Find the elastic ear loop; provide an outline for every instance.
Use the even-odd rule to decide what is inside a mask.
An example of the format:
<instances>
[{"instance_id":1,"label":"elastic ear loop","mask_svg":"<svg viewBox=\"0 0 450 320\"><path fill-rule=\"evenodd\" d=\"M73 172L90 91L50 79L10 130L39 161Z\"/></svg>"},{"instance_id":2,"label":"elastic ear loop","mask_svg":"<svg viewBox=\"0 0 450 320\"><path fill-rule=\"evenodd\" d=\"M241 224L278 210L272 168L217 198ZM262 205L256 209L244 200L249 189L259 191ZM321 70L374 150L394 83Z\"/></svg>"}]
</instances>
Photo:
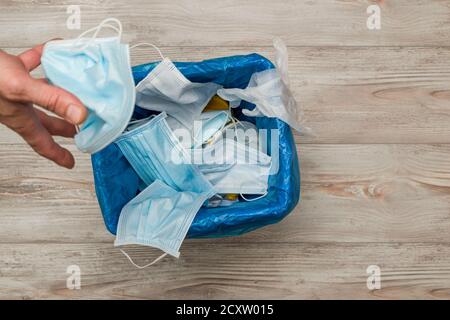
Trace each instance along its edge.
<instances>
[{"instance_id":1,"label":"elastic ear loop","mask_svg":"<svg viewBox=\"0 0 450 320\"><path fill-rule=\"evenodd\" d=\"M151 43L145 42L141 42L143 43L138 43L133 45L129 47L129 50L131 50L141 46L149 46L155 49L158 53L162 60L164 60L164 56L159 48L155 45ZM128 126L135 123L140 123L138 122L143 121L148 118L142 118L144 119L133 120L129 122Z\"/></svg>"},{"instance_id":2,"label":"elastic ear loop","mask_svg":"<svg viewBox=\"0 0 450 320\"><path fill-rule=\"evenodd\" d=\"M108 18L104 20L97 26L87 30L78 36L77 41L78 41L86 35L94 31L95 31L93 35L87 43L80 48L80 50L84 50L89 44L97 38L98 34L101 30L101 29L105 27L108 28L115 30L118 34L119 39L121 39L122 35L122 25L120 21L118 19L114 18ZM109 24L109 22L113 22L117 24L117 27L113 25Z\"/></svg>"},{"instance_id":3,"label":"elastic ear loop","mask_svg":"<svg viewBox=\"0 0 450 320\"><path fill-rule=\"evenodd\" d=\"M240 120L234 117L233 118L232 111L232 106L230 101L229 104L228 109L231 119L232 123L233 123L232 127L234 127L234 137L232 138L236 137L236 135L237 125L241 123Z\"/></svg>"},{"instance_id":4,"label":"elastic ear loop","mask_svg":"<svg viewBox=\"0 0 450 320\"><path fill-rule=\"evenodd\" d=\"M268 193L267 189L265 192L265 193L257 197L253 198L250 199L245 197L242 193L241 191L239 194L246 202L250 202L258 200L264 198ZM240 185L240 190L243 184L242 182Z\"/></svg>"},{"instance_id":5,"label":"elastic ear loop","mask_svg":"<svg viewBox=\"0 0 450 320\"><path fill-rule=\"evenodd\" d=\"M127 258L133 266L134 266L138 269L143 269L152 265L156 263L162 259L168 254L166 253L165 253L160 256L151 262L145 265L141 266L136 264L132 259L124 250L120 249L119 249Z\"/></svg>"},{"instance_id":6,"label":"elastic ear loop","mask_svg":"<svg viewBox=\"0 0 450 320\"><path fill-rule=\"evenodd\" d=\"M240 195L246 202L250 202L258 200L265 197L266 195L267 197L268 191L265 192L265 193L260 196L259 196L255 198L249 199L245 197L241 192Z\"/></svg>"},{"instance_id":7,"label":"elastic ear loop","mask_svg":"<svg viewBox=\"0 0 450 320\"><path fill-rule=\"evenodd\" d=\"M144 45L152 47L157 51L163 61L165 58L160 49L155 45L151 43L145 42L141 42L143 43L138 43L130 47L130 50Z\"/></svg>"}]
</instances>

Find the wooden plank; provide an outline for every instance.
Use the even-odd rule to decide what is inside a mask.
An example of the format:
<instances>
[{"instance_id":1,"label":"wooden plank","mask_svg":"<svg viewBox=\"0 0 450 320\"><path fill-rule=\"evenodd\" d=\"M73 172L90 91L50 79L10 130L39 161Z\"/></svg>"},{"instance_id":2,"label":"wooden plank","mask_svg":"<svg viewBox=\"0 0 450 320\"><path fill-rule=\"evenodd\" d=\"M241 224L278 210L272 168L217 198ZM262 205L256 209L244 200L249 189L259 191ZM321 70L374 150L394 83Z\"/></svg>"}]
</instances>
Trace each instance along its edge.
<instances>
[{"instance_id":1,"label":"wooden plank","mask_svg":"<svg viewBox=\"0 0 450 320\"><path fill-rule=\"evenodd\" d=\"M171 1L156 0L149 2L131 0L124 2L119 0L103 1L80 0L76 2L81 7L82 31L95 26L104 18L115 17L120 19L124 26L124 36L127 41L150 41L162 46L227 46L270 45L273 37L281 35L290 45L305 46L415 46L419 45L440 46L448 45L450 38L450 8L445 1L437 0L424 1L416 0L378 1L323 1L317 0L305 1L291 0L280 3L267 0L238 2L234 1L220 1L194 0L187 2L181 0ZM74 5L73 1L64 0L56 2L3 0L0 4L0 20L3 31L0 35L0 47L30 46L37 41L43 41L56 37L70 38L80 34L80 30L67 30L66 21L69 16L66 12L68 5ZM367 28L366 21L369 16L366 12L368 5L379 3L381 10L381 30L372 31Z\"/></svg>"},{"instance_id":2,"label":"wooden plank","mask_svg":"<svg viewBox=\"0 0 450 320\"><path fill-rule=\"evenodd\" d=\"M283 222L239 237L185 241L180 259L166 258L153 268L137 271L112 244L114 238L105 229L95 195L89 156L78 152L70 139L57 139L76 154L77 164L74 170L65 170L36 155L20 138L0 125L0 299L122 298L187 299L292 298L450 299L450 208L449 79L450 5L442 0L354 1L286 1L281 4L268 0L246 2L193 0L156 1L80 0L83 31L94 26L104 18L112 16L121 19L124 25L124 41L132 44L144 41L156 43L172 60L191 61L221 56L258 52L273 60L272 39L280 35L289 46L292 89L304 109L307 122L314 132L314 137L296 137L302 169L302 202ZM54 37L75 38L82 31L65 28L66 9L73 1L26 1L2 0L0 4L0 47L16 54L26 48ZM382 7L382 30L370 31L366 28L367 6L376 3ZM82 274L82 290L66 290L66 267L73 264L80 266ZM382 290L369 291L366 286L366 267L373 264L381 266ZM161 252L145 247L131 246L126 249L137 262L143 264L158 256ZM132 51L132 64L158 59L152 50L141 48ZM38 69L33 75L43 76Z\"/></svg>"},{"instance_id":3,"label":"wooden plank","mask_svg":"<svg viewBox=\"0 0 450 320\"><path fill-rule=\"evenodd\" d=\"M219 243L226 242L238 243L287 242L450 242L450 161L450 145L311 145L299 146L302 176L302 200L300 205L281 223L258 230L240 237L212 240ZM1 145L0 150L0 214L0 243L62 242L66 243L93 242L112 243L113 238L105 229L94 191L89 157L76 151L77 167L73 170L65 170L36 155L22 145Z\"/></svg>"},{"instance_id":4,"label":"wooden plank","mask_svg":"<svg viewBox=\"0 0 450 320\"><path fill-rule=\"evenodd\" d=\"M152 299L266 299L270 298L287 299L327 299L332 298L351 299L450 299L450 246L446 244L390 244L328 243L320 244L298 243L276 244L272 243L250 244L208 243L208 240L186 242L181 249L181 257L177 260L170 257L165 258L156 265L142 270L134 268L118 250L107 244L17 244L0 245L1 258L0 298L35 299L99 298ZM147 248L127 247L127 251L138 263L143 264L158 256L160 252ZM378 265L381 270L381 290L369 291L366 284L368 275L365 271L369 265ZM67 268L71 265L78 265L81 271L81 290L66 289Z\"/></svg>"},{"instance_id":5,"label":"wooden plank","mask_svg":"<svg viewBox=\"0 0 450 320\"><path fill-rule=\"evenodd\" d=\"M290 48L290 74L293 91L305 113L306 124L312 129L314 137L296 137L297 142L305 143L448 143L450 134L450 68L448 64L450 60L450 48L402 48L392 47L370 48L295 48ZM258 52L273 60L272 49L259 47L249 48L181 48L163 47L163 52L174 60L193 61L222 56ZM133 64L139 64L157 59L157 55L150 48L137 48L132 55ZM0 125L0 143L15 143L22 140L16 135L7 132L6 128ZM14 54L20 53L21 49L16 48L8 51ZM43 77L41 69L33 74L37 77Z\"/></svg>"}]
</instances>

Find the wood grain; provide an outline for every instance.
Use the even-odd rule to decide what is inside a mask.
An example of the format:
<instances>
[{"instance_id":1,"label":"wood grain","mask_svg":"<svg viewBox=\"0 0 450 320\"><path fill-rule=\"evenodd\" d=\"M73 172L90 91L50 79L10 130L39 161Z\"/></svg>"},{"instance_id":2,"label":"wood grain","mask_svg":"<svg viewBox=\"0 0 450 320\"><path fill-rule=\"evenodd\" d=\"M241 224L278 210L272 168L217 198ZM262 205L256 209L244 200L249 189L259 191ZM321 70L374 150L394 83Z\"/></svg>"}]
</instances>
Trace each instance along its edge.
<instances>
[{"instance_id":1,"label":"wood grain","mask_svg":"<svg viewBox=\"0 0 450 320\"><path fill-rule=\"evenodd\" d=\"M332 241L347 242L450 242L450 161L450 145L339 145L309 144L299 146L302 177L302 203L281 223L261 229L240 237L214 240L218 242L260 243L265 242L328 242ZM96 199L92 181L89 157L76 151L74 145L65 145L76 154L77 166L71 171L60 168L34 154L25 145L3 145L0 149L1 164L0 173L0 243L29 243L40 242L73 243L111 243L113 238L105 229Z\"/></svg>"},{"instance_id":2,"label":"wood grain","mask_svg":"<svg viewBox=\"0 0 450 320\"><path fill-rule=\"evenodd\" d=\"M291 47L289 52L292 89L304 113L305 124L311 128L314 135L305 137L296 136L296 142L304 143L448 143L450 139L450 68L450 48L400 48L396 47L362 48L345 48L341 47L325 48L305 48ZM194 61L216 57L257 52L274 60L273 49L260 47L250 48L180 48L162 47L163 52L174 60L185 61ZM137 48L132 55L133 64L139 64L159 59L151 48ZM0 130L2 138L0 143L14 143L21 140L17 135L7 133L3 126ZM8 51L14 54L20 53L21 49L16 48ZM44 77L40 69L35 73L35 77Z\"/></svg>"},{"instance_id":3,"label":"wood grain","mask_svg":"<svg viewBox=\"0 0 450 320\"><path fill-rule=\"evenodd\" d=\"M450 38L450 7L447 1L437 0L356 1L336 0L329 1L313 0L307 1L291 0L280 2L267 0L239 1L228 0L222 1L192 0L188 2L180 0L171 1L153 0L144 4L139 0L122 1L118 0L102 1L79 0L75 3L81 6L82 18L82 30L95 26L103 19L109 17L119 18L124 26L124 36L127 41L149 41L161 46L253 46L270 45L273 37L279 36L285 39L289 45L308 46L448 46ZM0 47L24 47L56 37L70 38L79 34L80 30L67 30L66 25L68 5L74 5L73 1L25 1L3 0L0 4L0 19L2 25L11 26L8 31L0 33ZM377 3L381 6L381 30L372 31L367 28L366 21L369 16L366 12L368 6Z\"/></svg>"},{"instance_id":4,"label":"wood grain","mask_svg":"<svg viewBox=\"0 0 450 320\"><path fill-rule=\"evenodd\" d=\"M450 299L450 248L448 244L394 243L328 243L320 244L298 243L272 243L250 244L210 243L206 240L188 241L182 247L183 253L179 259L165 258L157 266L139 270L132 266L118 249L109 244L29 244L25 246L18 244L0 245L3 258L0 262L1 278L0 298L35 299L99 298L144 299L264 299L276 297L280 299L325 299L329 298L378 299L404 298ZM143 264L157 257L160 253L148 248L129 246L126 250L138 263ZM381 268L381 289L373 291L366 289L367 267L375 264ZM66 289L67 269L71 265L78 265L81 271L81 290L70 290Z\"/></svg>"},{"instance_id":5,"label":"wood grain","mask_svg":"<svg viewBox=\"0 0 450 320\"><path fill-rule=\"evenodd\" d=\"M0 125L0 299L85 299L89 298L158 299L265 299L344 299L450 299L450 86L450 2L441 0L353 1L342 0L235 1L161 1L78 0L82 13L82 31L94 26L106 17L118 17L124 24L124 41L132 44L144 41L158 44L166 56L179 61L193 61L216 57L257 52L273 60L272 38L281 36L289 47L289 66L292 88L305 113L305 119L315 136L295 136L301 163L302 181L302 201L284 221L238 237L218 239L186 240L182 247L180 259L166 258L153 268L137 271L112 244L114 237L105 230L95 194L89 156L78 152L70 139L56 139L75 154L77 162L75 170L65 170L36 155L17 135ZM54 37L74 38L81 31L66 29L68 0L1 0L0 5L0 47L13 54ZM381 6L382 29L370 32L366 26L366 6L377 3ZM82 268L81 290L66 290L67 267L74 264ZM366 286L368 265L378 265L381 269L382 290L369 291ZM131 246L126 249L137 262L143 264L161 253L151 248ZM132 65L157 60L157 55L146 47L132 50ZM38 69L32 75L42 77L42 70Z\"/></svg>"}]
</instances>

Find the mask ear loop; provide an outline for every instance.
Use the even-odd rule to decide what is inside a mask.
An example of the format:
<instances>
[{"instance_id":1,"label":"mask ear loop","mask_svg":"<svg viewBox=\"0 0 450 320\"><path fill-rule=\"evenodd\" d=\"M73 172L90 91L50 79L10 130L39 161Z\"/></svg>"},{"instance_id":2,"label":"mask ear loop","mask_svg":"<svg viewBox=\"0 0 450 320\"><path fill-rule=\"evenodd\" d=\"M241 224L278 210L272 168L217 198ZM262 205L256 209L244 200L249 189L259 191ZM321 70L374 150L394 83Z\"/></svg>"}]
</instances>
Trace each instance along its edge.
<instances>
[{"instance_id":1,"label":"mask ear loop","mask_svg":"<svg viewBox=\"0 0 450 320\"><path fill-rule=\"evenodd\" d=\"M86 44L82 46L80 50L84 50L90 43L96 39L99 33L104 27L109 28L115 30L118 34L118 38L121 39L122 35L122 25L120 21L118 19L114 18L108 18L104 20L97 26L87 30L79 35L77 39L78 42L81 39L86 35L95 31L93 35L90 39ZM117 27L111 24L108 24L111 22L116 23Z\"/></svg>"},{"instance_id":2,"label":"mask ear loop","mask_svg":"<svg viewBox=\"0 0 450 320\"><path fill-rule=\"evenodd\" d=\"M263 194L257 197L253 198L250 199L245 197L241 191L239 194L242 198L243 199L247 202L250 202L258 200L264 198L266 195L267 197L268 191L266 190ZM241 183L240 188L242 187L243 183Z\"/></svg>"},{"instance_id":3,"label":"mask ear loop","mask_svg":"<svg viewBox=\"0 0 450 320\"><path fill-rule=\"evenodd\" d=\"M164 60L165 58L160 49L155 45L151 43L145 42L140 42L142 43L138 43L131 46L129 48L130 51L138 47L145 46L149 46L155 49L161 58L161 60ZM129 126L135 123L138 123L147 119L149 118L144 118L142 119L132 120L128 123L128 127Z\"/></svg>"},{"instance_id":4,"label":"mask ear loop","mask_svg":"<svg viewBox=\"0 0 450 320\"><path fill-rule=\"evenodd\" d=\"M228 111L229 112L232 123L232 127L234 128L234 136L233 138L237 137L236 136L237 125L242 123L240 121L240 120L236 118L232 115L232 107L233 109L231 102L229 102Z\"/></svg>"},{"instance_id":5,"label":"mask ear loop","mask_svg":"<svg viewBox=\"0 0 450 320\"><path fill-rule=\"evenodd\" d=\"M151 43L145 42L141 42L143 43L138 43L130 47L130 50L141 46L148 46L152 47L157 51L163 61L165 58L160 49L155 45Z\"/></svg>"},{"instance_id":6,"label":"mask ear loop","mask_svg":"<svg viewBox=\"0 0 450 320\"><path fill-rule=\"evenodd\" d=\"M151 262L145 265L141 266L136 264L132 259L124 250L120 249L119 249L127 258L133 266L134 266L138 269L143 269L156 263L162 259L168 254L166 253L165 253L160 256Z\"/></svg>"},{"instance_id":7,"label":"mask ear loop","mask_svg":"<svg viewBox=\"0 0 450 320\"><path fill-rule=\"evenodd\" d=\"M250 199L245 197L241 192L240 195L246 202L250 202L258 200L264 198L266 195L267 197L268 191L265 192L265 193L260 196L259 196L255 198Z\"/></svg>"}]
</instances>

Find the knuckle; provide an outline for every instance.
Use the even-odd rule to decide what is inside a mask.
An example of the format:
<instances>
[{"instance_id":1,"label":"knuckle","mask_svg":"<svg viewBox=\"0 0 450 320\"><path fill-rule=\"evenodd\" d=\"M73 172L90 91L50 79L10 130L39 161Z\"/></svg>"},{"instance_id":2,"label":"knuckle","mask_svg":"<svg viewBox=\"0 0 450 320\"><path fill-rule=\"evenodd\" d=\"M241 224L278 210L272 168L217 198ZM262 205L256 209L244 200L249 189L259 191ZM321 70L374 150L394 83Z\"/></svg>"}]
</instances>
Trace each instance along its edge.
<instances>
[{"instance_id":1,"label":"knuckle","mask_svg":"<svg viewBox=\"0 0 450 320\"><path fill-rule=\"evenodd\" d=\"M11 124L11 129L18 133L19 135L23 136L29 129L26 125L20 124L13 124L12 126Z\"/></svg>"},{"instance_id":2,"label":"knuckle","mask_svg":"<svg viewBox=\"0 0 450 320\"><path fill-rule=\"evenodd\" d=\"M15 122L12 127L13 130L22 136L28 138L28 140L37 141L36 137L37 138L33 133L37 131L37 127L35 123L31 121L22 121L18 122Z\"/></svg>"},{"instance_id":3,"label":"knuckle","mask_svg":"<svg viewBox=\"0 0 450 320\"><path fill-rule=\"evenodd\" d=\"M4 91L5 96L7 99L14 100L19 98L23 95L25 90L24 81L21 77L11 77L5 86L3 91Z\"/></svg>"},{"instance_id":4,"label":"knuckle","mask_svg":"<svg viewBox=\"0 0 450 320\"><path fill-rule=\"evenodd\" d=\"M9 120L13 120L22 114L23 112L22 108L15 105L4 105L3 107L0 100L0 119L4 119L5 121Z\"/></svg>"}]
</instances>

